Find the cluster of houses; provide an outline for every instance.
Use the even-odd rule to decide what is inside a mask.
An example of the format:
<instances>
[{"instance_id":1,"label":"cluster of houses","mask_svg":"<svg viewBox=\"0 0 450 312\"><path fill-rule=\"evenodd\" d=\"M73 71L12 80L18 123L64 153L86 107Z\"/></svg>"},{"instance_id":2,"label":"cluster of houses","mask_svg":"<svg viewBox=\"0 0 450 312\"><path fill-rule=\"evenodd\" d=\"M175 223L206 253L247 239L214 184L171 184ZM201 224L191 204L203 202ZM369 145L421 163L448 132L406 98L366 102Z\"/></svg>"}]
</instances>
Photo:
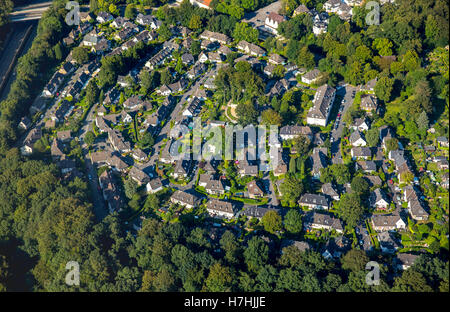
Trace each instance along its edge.
<instances>
[{"instance_id":1,"label":"cluster of houses","mask_svg":"<svg viewBox=\"0 0 450 312\"><path fill-rule=\"evenodd\" d=\"M99 133L105 133L107 147L90 153L91 162L98 167L107 167L99 177L99 183L110 212L120 211L126 202L122 195L116 175L126 176L145 188L148 193L157 193L165 187L163 181L147 167L148 154L130 143L120 130L122 126L136 121L140 133L147 131L155 133L166 119L176 103L176 96L188 88L190 81L208 72L209 63L214 68L225 66L224 61L234 48L230 48L231 38L221 33L206 30L200 34L202 52L196 61L193 55L187 52L181 55L181 62L190 69L175 82L158 88L155 93L165 98L158 107L136 95L127 98L121 105L124 109L117 113L108 113L108 107L118 104L121 92L115 87L107 91L102 102L96 108L95 125ZM171 133L164 147L159 154L159 162L169 165L171 179L184 180L201 168L195 187L207 193L206 210L211 217L232 219L244 216L261 220L267 212L274 210L282 214L282 210L269 206L245 205L241 208L236 202L222 199L230 190L226 178L218 174L217 163L213 161L198 162L173 156L170 151L181 135ZM368 147L364 133L371 128L367 118L359 118L353 121L351 134L348 139L351 146L350 154L355 162L355 170L364 172L364 177L372 188L369 199L370 205L376 212L370 219L371 226L378 234L378 239L383 252L393 252L399 248L398 240L392 232L406 229L406 224L399 213L385 214L391 205L390 197L383 188L381 178L376 175L377 165L372 159L372 149ZM141 41L147 42L156 38L156 31L162 23L150 15L139 14L134 22L120 16L115 18L110 13L100 12L94 19L115 29L114 39L118 42L110 42L102 32L87 21L94 18L90 13L82 16L82 23L63 40L65 45L72 45L77 42L90 49L92 53L110 55L119 54ZM326 127L329 121L337 90L325 83L317 88L312 105L306 116L306 125L286 125L280 129L279 136L282 141L292 140L300 136L306 136L314 145L310 158L312 179L315 183L320 180L321 170L329 166L328 149L323 146L324 139L319 132L314 134L314 127ZM339 235L328 241L322 252L325 258L337 258L351 246L344 236L344 222L328 213L333 201L341 199L338 189L333 183L323 183L318 194L304 193L296 203L307 210L303 219L306 232L317 230L333 231ZM235 49L243 54L234 61L246 61L254 68L258 68L272 83L266 93L269 97L282 94L297 84L295 75L302 74L301 81L305 84L315 84L321 79L321 73L317 68L307 72L287 63L285 58L277 54L266 55L267 51L255 44L240 40ZM51 78L41 97L54 97L66 79L73 76L61 94L77 98L79 93L99 70L99 62L93 61L78 68L76 62L69 59ZM388 152L388 159L393 162L399 183L403 185L403 199L412 218L417 221L425 221L429 217L423 198L415 185L411 185L408 176L414 175L401 143L398 149ZM317 35L326 31L330 14L336 14L347 21L351 16L351 7L362 3L357 0L329 0L323 5L325 12L318 12L301 5L294 11L294 16L301 14L310 14L313 20L313 32ZM257 178L266 161L251 161L246 157L234 163L239 177L252 177L246 184L243 196L255 200L263 198L267 189L262 186ZM172 30L175 37L183 39L182 44L177 44L174 39L166 41L158 52L145 62L145 70L154 70L172 58L173 53L192 44L193 39L188 36L190 31L184 27L177 27ZM181 112L183 117L181 124L189 126L192 118L200 115L206 99L211 95L210 90L214 89L214 73L210 73L202 88L193 90ZM51 156L61 169L63 174L77 174L75 163L64 154L65 146L71 139L71 132L59 131L51 146ZM192 189L176 190L170 197L170 203L193 209L204 204L203 197ZM62 99L51 120L53 124L64 121L73 112L73 103ZM266 17L264 29L277 36L279 24L288 18L271 11ZM21 149L24 155L32 154L34 144L42 137L41 129L36 128L29 132ZM361 98L361 108L370 115L379 110L377 98L372 94L363 94ZM276 156L280 160L272 175L277 178L288 172L286 157L283 149L278 155L270 155L269 162ZM387 140L394 138L392 130L387 126L379 128L381 144L386 151ZM127 75L118 77L117 82L122 88L129 86L129 77L137 82L137 71L133 70ZM398 259L401 269L410 266L414 261L414 255L402 254ZM285 67L286 75L278 79L272 79L275 70L278 65ZM190 0L196 5L209 9L211 0ZM360 90L373 91L376 79L362 86ZM311 248L307 242L293 242L299 249L306 250ZM276 190L281 197L281 187L284 179L275 179ZM222 127L226 123L212 120L208 121L211 127ZM30 128L30 120L22 119L20 125L24 130ZM438 161L440 168L448 168L448 161L443 159ZM438 143L448 147L448 140L441 138Z\"/></svg>"}]
</instances>

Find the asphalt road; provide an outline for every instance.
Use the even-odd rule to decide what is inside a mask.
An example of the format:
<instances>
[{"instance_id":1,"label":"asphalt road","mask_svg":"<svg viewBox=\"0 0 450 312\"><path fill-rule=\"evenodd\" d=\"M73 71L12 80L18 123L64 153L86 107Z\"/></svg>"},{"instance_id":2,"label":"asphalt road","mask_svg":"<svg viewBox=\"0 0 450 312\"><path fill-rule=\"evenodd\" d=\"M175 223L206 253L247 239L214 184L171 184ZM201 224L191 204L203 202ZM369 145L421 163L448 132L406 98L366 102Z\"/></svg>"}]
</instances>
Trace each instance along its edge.
<instances>
[{"instance_id":1,"label":"asphalt road","mask_svg":"<svg viewBox=\"0 0 450 312\"><path fill-rule=\"evenodd\" d=\"M0 63L0 86L4 83L4 87L0 96L0 101L5 99L10 89L11 84L15 79L15 67L11 72L8 78L6 75L10 64L14 62L14 57L18 51L21 44L24 39L27 30L30 25L36 25L35 22L28 22L26 23L22 23L13 27L13 32L7 46L6 46L1 54ZM31 45L36 33L35 28L31 33L27 40L27 41L18 57L19 57L26 53L31 46Z\"/></svg>"},{"instance_id":2,"label":"asphalt road","mask_svg":"<svg viewBox=\"0 0 450 312\"><path fill-rule=\"evenodd\" d=\"M84 141L84 137L88 131L92 130L92 123L94 116L95 106L97 105L92 105L85 119L78 135L82 143L82 150L86 168L86 171L91 191L93 203L93 210L98 222L102 222L103 218L107 216L108 212L98 180L97 172L94 165L93 165L89 156L89 150L87 145Z\"/></svg>"},{"instance_id":3,"label":"asphalt road","mask_svg":"<svg viewBox=\"0 0 450 312\"><path fill-rule=\"evenodd\" d=\"M341 138L344 126L344 122L341 120L349 108L352 106L354 98L353 91L356 93L357 87L348 85L336 91L338 96L343 96L342 103L335 103L335 105L339 105L339 112L341 115L339 119L338 128L334 127L332 131L331 136L332 141L331 145L332 163L335 164L343 163L342 154L341 155L340 144ZM338 121L336 120L335 126Z\"/></svg>"},{"instance_id":4,"label":"asphalt road","mask_svg":"<svg viewBox=\"0 0 450 312\"><path fill-rule=\"evenodd\" d=\"M17 22L37 19L41 18L43 13L52 5L52 1L44 1L40 0L33 3L29 5L14 8L13 12L10 13L10 18L11 22Z\"/></svg>"}]
</instances>

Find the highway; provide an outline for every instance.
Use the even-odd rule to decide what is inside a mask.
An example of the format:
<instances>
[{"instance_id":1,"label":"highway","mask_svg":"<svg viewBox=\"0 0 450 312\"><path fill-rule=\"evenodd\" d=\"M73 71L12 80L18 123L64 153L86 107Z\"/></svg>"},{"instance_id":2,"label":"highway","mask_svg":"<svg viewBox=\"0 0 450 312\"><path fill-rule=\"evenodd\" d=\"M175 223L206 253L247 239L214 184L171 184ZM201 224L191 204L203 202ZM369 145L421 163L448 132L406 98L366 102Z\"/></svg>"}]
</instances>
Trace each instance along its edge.
<instances>
[{"instance_id":1,"label":"highway","mask_svg":"<svg viewBox=\"0 0 450 312\"><path fill-rule=\"evenodd\" d=\"M45 11L52 5L52 1L44 1L35 1L35 3L25 6L14 8L14 11L10 15L10 22L18 22L32 20L40 19L44 11Z\"/></svg>"}]
</instances>

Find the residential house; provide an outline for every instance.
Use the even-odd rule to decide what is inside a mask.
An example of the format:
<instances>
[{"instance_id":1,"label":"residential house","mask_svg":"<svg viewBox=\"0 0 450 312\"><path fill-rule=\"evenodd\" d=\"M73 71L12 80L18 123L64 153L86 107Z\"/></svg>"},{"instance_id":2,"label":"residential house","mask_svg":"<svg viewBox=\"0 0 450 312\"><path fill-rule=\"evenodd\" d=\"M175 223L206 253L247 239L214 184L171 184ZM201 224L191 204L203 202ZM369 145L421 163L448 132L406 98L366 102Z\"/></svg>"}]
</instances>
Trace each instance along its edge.
<instances>
[{"instance_id":1,"label":"residential house","mask_svg":"<svg viewBox=\"0 0 450 312\"><path fill-rule=\"evenodd\" d=\"M208 30L206 30L200 35L200 39L206 39L212 42L218 42L221 44L229 44L231 43L231 39L227 36L223 34L215 32L212 32Z\"/></svg>"},{"instance_id":2,"label":"residential house","mask_svg":"<svg viewBox=\"0 0 450 312\"><path fill-rule=\"evenodd\" d=\"M202 187L206 187L209 181L213 179L213 176L211 174L207 173L205 174L200 174L199 177L198 182L198 186Z\"/></svg>"},{"instance_id":3,"label":"residential house","mask_svg":"<svg viewBox=\"0 0 450 312\"><path fill-rule=\"evenodd\" d=\"M110 13L102 11L103 12L99 12L97 16L96 21L101 24L108 22L113 20L113 16Z\"/></svg>"},{"instance_id":4,"label":"residential house","mask_svg":"<svg viewBox=\"0 0 450 312\"><path fill-rule=\"evenodd\" d=\"M366 131L370 128L368 120L365 118L358 118L356 119L355 119L353 124L352 127L355 131L359 131L361 132Z\"/></svg>"},{"instance_id":5,"label":"residential house","mask_svg":"<svg viewBox=\"0 0 450 312\"><path fill-rule=\"evenodd\" d=\"M397 215L373 215L371 218L371 223L374 230L378 232L383 232L388 231L405 229L406 227L406 223L402 220L400 216L396 214Z\"/></svg>"},{"instance_id":6,"label":"residential house","mask_svg":"<svg viewBox=\"0 0 450 312\"><path fill-rule=\"evenodd\" d=\"M361 147L357 146L359 147L353 147L351 150L351 155L353 159L363 159L367 160L372 157L372 153L370 148L368 147Z\"/></svg>"},{"instance_id":7,"label":"residential house","mask_svg":"<svg viewBox=\"0 0 450 312\"><path fill-rule=\"evenodd\" d=\"M57 132L57 139L62 142L65 143L69 142L72 139L71 132L70 130L64 130L66 131L61 131Z\"/></svg>"},{"instance_id":8,"label":"residential house","mask_svg":"<svg viewBox=\"0 0 450 312\"><path fill-rule=\"evenodd\" d=\"M369 197L370 206L375 209L378 210L387 210L389 206L389 200L383 190L379 188L372 192L371 193Z\"/></svg>"},{"instance_id":9,"label":"residential house","mask_svg":"<svg viewBox=\"0 0 450 312\"><path fill-rule=\"evenodd\" d=\"M31 127L32 123L30 119L26 116L22 117L18 125L18 127L24 130L28 130Z\"/></svg>"},{"instance_id":10,"label":"residential house","mask_svg":"<svg viewBox=\"0 0 450 312\"><path fill-rule=\"evenodd\" d=\"M293 13L293 17L294 17L300 14L311 14L310 10L303 4L300 5L295 9Z\"/></svg>"},{"instance_id":11,"label":"residential house","mask_svg":"<svg viewBox=\"0 0 450 312\"><path fill-rule=\"evenodd\" d=\"M274 12L270 12L268 16L266 17L265 22L265 29L266 29L275 34L279 34L277 30L279 26L283 21L287 20L285 16L279 15L278 13Z\"/></svg>"},{"instance_id":12,"label":"residential house","mask_svg":"<svg viewBox=\"0 0 450 312\"><path fill-rule=\"evenodd\" d=\"M146 188L147 193L155 193L162 190L163 188L162 182L161 182L160 178L156 178L151 180L147 183Z\"/></svg>"},{"instance_id":13,"label":"residential house","mask_svg":"<svg viewBox=\"0 0 450 312\"><path fill-rule=\"evenodd\" d=\"M134 167L130 170L129 175L130 179L131 178L140 185L146 184L150 181L150 177L143 171L137 168L138 167Z\"/></svg>"},{"instance_id":14,"label":"residential house","mask_svg":"<svg viewBox=\"0 0 450 312\"><path fill-rule=\"evenodd\" d=\"M334 187L331 183L326 183L322 185L321 189L321 193L333 200L337 200L336 201L340 200L340 197L338 193Z\"/></svg>"},{"instance_id":15,"label":"residential house","mask_svg":"<svg viewBox=\"0 0 450 312\"><path fill-rule=\"evenodd\" d=\"M107 202L110 214L116 211L121 211L124 204L124 200L121 196L121 193L119 189L115 180L108 170L106 170L100 175L99 179L99 183L102 190L104 200Z\"/></svg>"},{"instance_id":16,"label":"residential house","mask_svg":"<svg viewBox=\"0 0 450 312\"><path fill-rule=\"evenodd\" d=\"M335 99L336 89L332 88L326 84L318 88L314 97L313 103L313 107L308 111L307 116L307 123L312 125L316 125L325 127L327 125L330 113Z\"/></svg>"},{"instance_id":17,"label":"residential house","mask_svg":"<svg viewBox=\"0 0 450 312\"><path fill-rule=\"evenodd\" d=\"M355 131L350 135L349 140L350 144L353 146L366 146L367 144L365 140L364 136L361 132L357 131Z\"/></svg>"},{"instance_id":18,"label":"residential house","mask_svg":"<svg viewBox=\"0 0 450 312\"><path fill-rule=\"evenodd\" d=\"M329 204L328 200L325 196L317 194L312 194L306 193L301 196L299 201L297 203L301 206L307 207L310 209L321 209L328 210L329 206Z\"/></svg>"},{"instance_id":19,"label":"residential house","mask_svg":"<svg viewBox=\"0 0 450 312\"><path fill-rule=\"evenodd\" d=\"M262 48L256 45L243 40L238 43L237 48L247 54L252 55L258 57L264 56L266 53L266 51Z\"/></svg>"},{"instance_id":20,"label":"residential house","mask_svg":"<svg viewBox=\"0 0 450 312\"><path fill-rule=\"evenodd\" d=\"M278 54L272 53L271 55L270 53L269 60L268 58L269 63L276 65L284 65L286 63L286 59L280 55Z\"/></svg>"},{"instance_id":21,"label":"residential house","mask_svg":"<svg viewBox=\"0 0 450 312\"><path fill-rule=\"evenodd\" d=\"M378 109L378 100L374 95L370 94L364 94L362 95L361 96L361 103L360 105L361 109L367 112L371 112L369 113L376 112Z\"/></svg>"},{"instance_id":22,"label":"residential house","mask_svg":"<svg viewBox=\"0 0 450 312\"><path fill-rule=\"evenodd\" d=\"M210 179L207 183L205 187L206 192L210 194L217 195L221 195L225 193L225 189L223 181L221 180Z\"/></svg>"},{"instance_id":23,"label":"residential house","mask_svg":"<svg viewBox=\"0 0 450 312\"><path fill-rule=\"evenodd\" d=\"M241 212L240 215L246 216L246 217L250 219L253 218L260 220L264 217L264 215L270 211L273 211L278 212L278 209L270 208L253 205L251 206L245 206Z\"/></svg>"},{"instance_id":24,"label":"residential house","mask_svg":"<svg viewBox=\"0 0 450 312\"><path fill-rule=\"evenodd\" d=\"M318 81L318 80L321 76L321 72L317 69L314 69L302 75L301 80L304 83L308 84L312 84Z\"/></svg>"},{"instance_id":25,"label":"residential house","mask_svg":"<svg viewBox=\"0 0 450 312\"><path fill-rule=\"evenodd\" d=\"M173 171L172 174L171 174L173 178L178 179L182 179L187 177L190 172L192 168L192 162L189 160L180 160L178 161L177 161Z\"/></svg>"},{"instance_id":26,"label":"residential house","mask_svg":"<svg viewBox=\"0 0 450 312\"><path fill-rule=\"evenodd\" d=\"M355 170L362 170L365 172L371 173L376 171L376 163L373 161L357 161L355 164Z\"/></svg>"},{"instance_id":27,"label":"residential house","mask_svg":"<svg viewBox=\"0 0 450 312\"><path fill-rule=\"evenodd\" d=\"M306 228L308 231L312 229L324 229L330 231L334 230L339 233L343 233L344 228L342 222L337 218L335 218L327 214L320 213L313 211L307 214L305 221Z\"/></svg>"},{"instance_id":28,"label":"residential house","mask_svg":"<svg viewBox=\"0 0 450 312\"><path fill-rule=\"evenodd\" d=\"M129 142L125 141L122 135L119 131L115 130L111 130L109 131L108 132L108 139L111 144L115 150L120 152L121 153L126 153L131 151L131 147Z\"/></svg>"},{"instance_id":29,"label":"residential house","mask_svg":"<svg viewBox=\"0 0 450 312\"><path fill-rule=\"evenodd\" d=\"M400 245L398 242L397 238L396 238L389 232L385 231L380 233L377 236L382 253L386 253L391 254L395 253L400 247Z\"/></svg>"},{"instance_id":30,"label":"residential house","mask_svg":"<svg viewBox=\"0 0 450 312\"><path fill-rule=\"evenodd\" d=\"M247 189L249 198L256 199L264 196L264 193L258 185L256 181L254 180L248 183L247 184Z\"/></svg>"},{"instance_id":31,"label":"residential house","mask_svg":"<svg viewBox=\"0 0 450 312\"><path fill-rule=\"evenodd\" d=\"M417 255L412 254L408 253L399 253L396 258L397 268L400 270L406 270L412 266L413 266L415 262L419 256Z\"/></svg>"},{"instance_id":32,"label":"residential house","mask_svg":"<svg viewBox=\"0 0 450 312\"><path fill-rule=\"evenodd\" d=\"M212 199L207 202L207 210L208 212L211 217L224 217L229 219L233 218L235 213L233 204L231 202L218 200L216 199Z\"/></svg>"},{"instance_id":33,"label":"residential house","mask_svg":"<svg viewBox=\"0 0 450 312\"><path fill-rule=\"evenodd\" d=\"M190 193L185 192L180 190L178 190L174 192L170 198L170 200L172 203L181 205L189 209L191 209L195 207L199 204L200 199L196 196Z\"/></svg>"},{"instance_id":34,"label":"residential house","mask_svg":"<svg viewBox=\"0 0 450 312\"><path fill-rule=\"evenodd\" d=\"M280 136L282 140L284 140L293 139L301 135L303 135L309 138L309 140L312 140L313 136L312 129L308 126L304 126L294 125L292 126L288 125L283 127L280 130Z\"/></svg>"},{"instance_id":35,"label":"residential house","mask_svg":"<svg viewBox=\"0 0 450 312\"><path fill-rule=\"evenodd\" d=\"M325 148L314 148L311 158L312 164L312 170L311 172L313 179L319 180L320 178L320 170L327 167L327 149Z\"/></svg>"},{"instance_id":36,"label":"residential house","mask_svg":"<svg viewBox=\"0 0 450 312\"><path fill-rule=\"evenodd\" d=\"M32 154L34 149L34 145L42 136L42 132L40 128L34 128L29 131L29 132L25 138L22 146L20 149L22 155L28 155Z\"/></svg>"}]
</instances>

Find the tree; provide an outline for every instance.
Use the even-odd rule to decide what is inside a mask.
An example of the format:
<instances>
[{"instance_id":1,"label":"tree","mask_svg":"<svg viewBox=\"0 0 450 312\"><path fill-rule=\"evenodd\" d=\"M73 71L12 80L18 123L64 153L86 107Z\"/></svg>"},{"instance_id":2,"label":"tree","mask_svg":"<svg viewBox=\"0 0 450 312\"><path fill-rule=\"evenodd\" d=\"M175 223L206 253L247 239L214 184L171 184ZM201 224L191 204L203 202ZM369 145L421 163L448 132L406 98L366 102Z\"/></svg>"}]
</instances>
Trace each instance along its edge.
<instances>
[{"instance_id":1,"label":"tree","mask_svg":"<svg viewBox=\"0 0 450 312\"><path fill-rule=\"evenodd\" d=\"M193 14L191 18L188 25L189 28L196 30L202 27L202 20L200 16L196 14Z\"/></svg>"},{"instance_id":2,"label":"tree","mask_svg":"<svg viewBox=\"0 0 450 312\"><path fill-rule=\"evenodd\" d=\"M274 125L281 126L282 122L282 118L279 113L272 109L267 109L262 112L262 117L261 115L262 121L262 123L269 126L272 125Z\"/></svg>"},{"instance_id":3,"label":"tree","mask_svg":"<svg viewBox=\"0 0 450 312\"><path fill-rule=\"evenodd\" d=\"M258 40L259 33L258 30L252 27L248 24L244 22L236 23L236 24L232 35L235 40L238 41L244 40L249 42L256 43Z\"/></svg>"},{"instance_id":4,"label":"tree","mask_svg":"<svg viewBox=\"0 0 450 312\"><path fill-rule=\"evenodd\" d=\"M291 234L298 234L301 232L302 228L302 224L301 215L297 209L290 209L286 214L284 220L284 226L287 232Z\"/></svg>"},{"instance_id":5,"label":"tree","mask_svg":"<svg viewBox=\"0 0 450 312\"><path fill-rule=\"evenodd\" d=\"M294 157L292 156L290 157L289 166L289 173L294 175L296 172L296 161Z\"/></svg>"},{"instance_id":6,"label":"tree","mask_svg":"<svg viewBox=\"0 0 450 312\"><path fill-rule=\"evenodd\" d=\"M126 18L134 20L137 14L136 9L134 4L128 4L126 7L124 15L125 17Z\"/></svg>"},{"instance_id":7,"label":"tree","mask_svg":"<svg viewBox=\"0 0 450 312\"><path fill-rule=\"evenodd\" d=\"M282 219L278 212L274 210L270 210L263 216L262 221L265 230L268 232L273 234L282 229Z\"/></svg>"},{"instance_id":8,"label":"tree","mask_svg":"<svg viewBox=\"0 0 450 312\"><path fill-rule=\"evenodd\" d=\"M230 292L233 280L230 269L225 266L223 266L219 263L215 263L210 269L209 275L206 280L206 285L207 291L214 292Z\"/></svg>"},{"instance_id":9,"label":"tree","mask_svg":"<svg viewBox=\"0 0 450 312\"><path fill-rule=\"evenodd\" d=\"M346 253L342 258L341 260L342 266L343 269L347 270L356 271L360 271L365 270L365 266L369 261L369 259L366 254L363 250L356 249L352 249Z\"/></svg>"},{"instance_id":10,"label":"tree","mask_svg":"<svg viewBox=\"0 0 450 312\"><path fill-rule=\"evenodd\" d=\"M367 180L362 177L358 176L357 176L352 179L351 186L352 191L353 191L359 194L360 195L366 194L369 190L369 185L367 181Z\"/></svg>"},{"instance_id":11,"label":"tree","mask_svg":"<svg viewBox=\"0 0 450 312\"><path fill-rule=\"evenodd\" d=\"M225 258L229 263L234 264L238 263L239 261L240 256L241 252L241 248L235 236L232 232L227 230L222 236L219 243L220 243L221 248L224 250L225 254Z\"/></svg>"},{"instance_id":12,"label":"tree","mask_svg":"<svg viewBox=\"0 0 450 312\"><path fill-rule=\"evenodd\" d=\"M391 138L386 141L386 147L388 152L396 150L399 148L398 141L399 140L395 138Z\"/></svg>"},{"instance_id":13,"label":"tree","mask_svg":"<svg viewBox=\"0 0 450 312\"><path fill-rule=\"evenodd\" d=\"M12 1L10 0L3 0L1 1L0 2L0 27L8 23L9 19L9 13L12 11L13 7L14 6Z\"/></svg>"},{"instance_id":14,"label":"tree","mask_svg":"<svg viewBox=\"0 0 450 312\"><path fill-rule=\"evenodd\" d=\"M293 147L295 150L297 155L298 155L302 158L306 155L309 150L309 147L311 143L309 139L309 138L304 135L300 135L293 139Z\"/></svg>"},{"instance_id":15,"label":"tree","mask_svg":"<svg viewBox=\"0 0 450 312\"><path fill-rule=\"evenodd\" d=\"M388 103L391 97L391 93L393 89L394 81L391 79L387 77L381 77L377 82L374 89L376 96L380 99Z\"/></svg>"},{"instance_id":16,"label":"tree","mask_svg":"<svg viewBox=\"0 0 450 312\"><path fill-rule=\"evenodd\" d=\"M136 194L138 189L138 186L137 182L130 178L124 181L124 189L126 197L130 199Z\"/></svg>"},{"instance_id":17,"label":"tree","mask_svg":"<svg viewBox=\"0 0 450 312\"><path fill-rule=\"evenodd\" d=\"M367 132L366 136L366 140L369 146L371 147L375 147L378 145L379 141L379 132L378 128L374 127L371 127Z\"/></svg>"},{"instance_id":18,"label":"tree","mask_svg":"<svg viewBox=\"0 0 450 312\"><path fill-rule=\"evenodd\" d=\"M290 176L287 176L284 181L280 186L280 188L282 195L283 199L290 202L290 203L295 204L298 199L303 192L303 185L302 181L299 180L294 177Z\"/></svg>"},{"instance_id":19,"label":"tree","mask_svg":"<svg viewBox=\"0 0 450 312\"><path fill-rule=\"evenodd\" d=\"M89 54L87 50L85 48L81 47L77 47L73 49L72 56L75 61L80 64L83 64L89 61Z\"/></svg>"},{"instance_id":20,"label":"tree","mask_svg":"<svg viewBox=\"0 0 450 312\"><path fill-rule=\"evenodd\" d=\"M428 116L426 111L422 111L416 121L417 127L418 127L421 132L422 130L422 132L427 130L429 126L429 121Z\"/></svg>"},{"instance_id":21,"label":"tree","mask_svg":"<svg viewBox=\"0 0 450 312\"><path fill-rule=\"evenodd\" d=\"M236 110L236 112L238 116L238 120L240 125L244 126L255 123L257 121L258 113L253 103L249 101L246 101L248 102L238 104Z\"/></svg>"},{"instance_id":22,"label":"tree","mask_svg":"<svg viewBox=\"0 0 450 312\"><path fill-rule=\"evenodd\" d=\"M406 292L431 292L432 290L430 286L426 283L426 279L424 278L423 274L411 268L412 269L404 270L402 276L395 279L394 286L393 290L397 291Z\"/></svg>"},{"instance_id":23,"label":"tree","mask_svg":"<svg viewBox=\"0 0 450 312\"><path fill-rule=\"evenodd\" d=\"M364 212L364 208L361 204L360 196L356 193L347 193L342 195L340 200L338 204L338 213L341 218L346 222L349 227L355 227L360 220Z\"/></svg>"},{"instance_id":24,"label":"tree","mask_svg":"<svg viewBox=\"0 0 450 312\"><path fill-rule=\"evenodd\" d=\"M385 38L376 38L373 42L373 43L372 47L378 51L379 55L384 56L389 56L393 53L391 47L392 49L393 44L389 39Z\"/></svg>"},{"instance_id":25,"label":"tree","mask_svg":"<svg viewBox=\"0 0 450 312\"><path fill-rule=\"evenodd\" d=\"M89 106L95 104L98 98L98 96L100 91L95 80L96 79L91 79L86 89L86 101Z\"/></svg>"},{"instance_id":26,"label":"tree","mask_svg":"<svg viewBox=\"0 0 450 312\"><path fill-rule=\"evenodd\" d=\"M254 236L248 241L248 245L244 252L244 256L245 262L251 271L256 271L258 268L267 263L269 256L269 250L267 245L260 237Z\"/></svg>"},{"instance_id":27,"label":"tree","mask_svg":"<svg viewBox=\"0 0 450 312\"><path fill-rule=\"evenodd\" d=\"M95 136L93 132L92 131L88 131L85 136L84 138L84 142L90 146L94 143L95 139Z\"/></svg>"}]
</instances>

